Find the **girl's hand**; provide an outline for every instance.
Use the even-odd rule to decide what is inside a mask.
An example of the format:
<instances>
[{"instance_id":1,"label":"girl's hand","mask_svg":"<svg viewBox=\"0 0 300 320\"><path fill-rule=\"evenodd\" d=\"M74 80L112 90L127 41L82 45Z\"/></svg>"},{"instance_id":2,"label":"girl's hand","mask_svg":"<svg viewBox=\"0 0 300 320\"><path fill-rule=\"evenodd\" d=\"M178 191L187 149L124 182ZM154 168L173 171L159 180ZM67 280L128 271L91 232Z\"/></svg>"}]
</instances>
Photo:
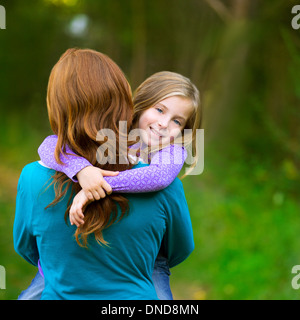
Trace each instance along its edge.
<instances>
[{"instance_id":1,"label":"girl's hand","mask_svg":"<svg viewBox=\"0 0 300 320\"><path fill-rule=\"evenodd\" d=\"M84 216L83 212L87 205L92 202L92 201L88 199L84 191L82 190L74 197L69 213L69 217L71 225L75 224L78 228L81 224L84 224Z\"/></svg>"},{"instance_id":2,"label":"girl's hand","mask_svg":"<svg viewBox=\"0 0 300 320\"><path fill-rule=\"evenodd\" d=\"M69 217L71 225L75 224L78 228L81 224L84 224L84 218L83 211L86 206L92 201L88 199L84 191L80 190L76 195L73 200L69 213Z\"/></svg>"},{"instance_id":3,"label":"girl's hand","mask_svg":"<svg viewBox=\"0 0 300 320\"><path fill-rule=\"evenodd\" d=\"M117 171L111 171L103 170L99 168L91 166L88 166L78 172L77 177L80 185L85 193L87 198L92 201L97 200L103 198L108 194L112 194L112 189L110 185L104 180L103 176L115 176L120 173Z\"/></svg>"}]
</instances>

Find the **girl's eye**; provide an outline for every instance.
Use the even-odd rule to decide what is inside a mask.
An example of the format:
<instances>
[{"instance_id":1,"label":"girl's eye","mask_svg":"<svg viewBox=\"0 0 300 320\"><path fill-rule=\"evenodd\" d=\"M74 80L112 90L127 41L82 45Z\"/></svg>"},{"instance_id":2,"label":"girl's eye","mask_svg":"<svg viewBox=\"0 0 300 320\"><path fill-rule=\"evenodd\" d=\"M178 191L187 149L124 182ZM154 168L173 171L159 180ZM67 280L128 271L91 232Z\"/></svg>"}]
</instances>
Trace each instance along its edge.
<instances>
[{"instance_id":1,"label":"girl's eye","mask_svg":"<svg viewBox=\"0 0 300 320\"><path fill-rule=\"evenodd\" d=\"M177 125L181 126L181 125L180 121L179 121L175 119L174 121Z\"/></svg>"},{"instance_id":2,"label":"girl's eye","mask_svg":"<svg viewBox=\"0 0 300 320\"><path fill-rule=\"evenodd\" d=\"M164 112L163 111L161 108L157 107L156 106L156 110L160 113Z\"/></svg>"}]
</instances>

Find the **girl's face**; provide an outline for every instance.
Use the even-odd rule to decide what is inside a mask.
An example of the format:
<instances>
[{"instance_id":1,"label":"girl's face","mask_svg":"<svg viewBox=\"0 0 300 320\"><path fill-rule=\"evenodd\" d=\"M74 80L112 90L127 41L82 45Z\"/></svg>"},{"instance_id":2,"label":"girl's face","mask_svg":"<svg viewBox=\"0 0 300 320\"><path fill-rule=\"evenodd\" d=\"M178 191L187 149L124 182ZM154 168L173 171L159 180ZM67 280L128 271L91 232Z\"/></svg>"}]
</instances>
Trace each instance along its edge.
<instances>
[{"instance_id":1,"label":"girl's face","mask_svg":"<svg viewBox=\"0 0 300 320\"><path fill-rule=\"evenodd\" d=\"M168 144L173 139L177 137L180 132L184 129L185 125L193 110L193 107L190 99L179 96L171 96L161 101L143 112L139 120L139 127L141 129L141 138L145 144L154 146L160 144Z\"/></svg>"}]
</instances>

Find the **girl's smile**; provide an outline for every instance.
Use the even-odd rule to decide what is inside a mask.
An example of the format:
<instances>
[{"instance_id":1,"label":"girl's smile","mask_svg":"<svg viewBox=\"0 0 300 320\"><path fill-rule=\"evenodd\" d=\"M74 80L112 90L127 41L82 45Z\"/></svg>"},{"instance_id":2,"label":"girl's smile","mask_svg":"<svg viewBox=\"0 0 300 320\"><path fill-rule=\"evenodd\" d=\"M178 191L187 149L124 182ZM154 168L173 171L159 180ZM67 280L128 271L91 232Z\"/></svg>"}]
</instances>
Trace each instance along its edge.
<instances>
[{"instance_id":1,"label":"girl's smile","mask_svg":"<svg viewBox=\"0 0 300 320\"><path fill-rule=\"evenodd\" d=\"M150 126L151 133L155 134L153 135L158 137L161 138L164 136L161 132L158 131L160 130L157 130Z\"/></svg>"}]
</instances>

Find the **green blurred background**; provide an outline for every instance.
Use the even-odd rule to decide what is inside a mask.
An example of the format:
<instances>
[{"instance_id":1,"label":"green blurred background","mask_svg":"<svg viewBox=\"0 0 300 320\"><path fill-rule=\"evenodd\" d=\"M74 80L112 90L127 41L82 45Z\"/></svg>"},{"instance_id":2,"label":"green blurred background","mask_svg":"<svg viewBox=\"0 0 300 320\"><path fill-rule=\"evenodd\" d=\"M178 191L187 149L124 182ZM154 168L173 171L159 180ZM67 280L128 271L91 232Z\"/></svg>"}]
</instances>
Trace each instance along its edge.
<instances>
[{"instance_id":1,"label":"green blurred background","mask_svg":"<svg viewBox=\"0 0 300 320\"><path fill-rule=\"evenodd\" d=\"M196 248L188 260L172 270L171 284L175 299L300 299L300 291L292 288L292 266L300 264L299 182L300 154L300 30L294 30L291 25L292 16L291 9L298 2L283 0L270 1L254 0L31 0L1 0L0 4L6 8L6 30L0 30L0 262L6 269L6 290L0 290L0 299L16 299L19 293L28 286L37 270L14 253L12 234L17 183L23 165L38 159L37 149L44 137L52 133L48 122L45 102L47 81L52 67L64 51L70 47L88 47L108 54L125 72L134 90L146 77L157 71L168 70L178 72L192 79L201 91L205 137L205 167L202 175L186 177L183 182L192 218Z\"/></svg>"}]
</instances>

